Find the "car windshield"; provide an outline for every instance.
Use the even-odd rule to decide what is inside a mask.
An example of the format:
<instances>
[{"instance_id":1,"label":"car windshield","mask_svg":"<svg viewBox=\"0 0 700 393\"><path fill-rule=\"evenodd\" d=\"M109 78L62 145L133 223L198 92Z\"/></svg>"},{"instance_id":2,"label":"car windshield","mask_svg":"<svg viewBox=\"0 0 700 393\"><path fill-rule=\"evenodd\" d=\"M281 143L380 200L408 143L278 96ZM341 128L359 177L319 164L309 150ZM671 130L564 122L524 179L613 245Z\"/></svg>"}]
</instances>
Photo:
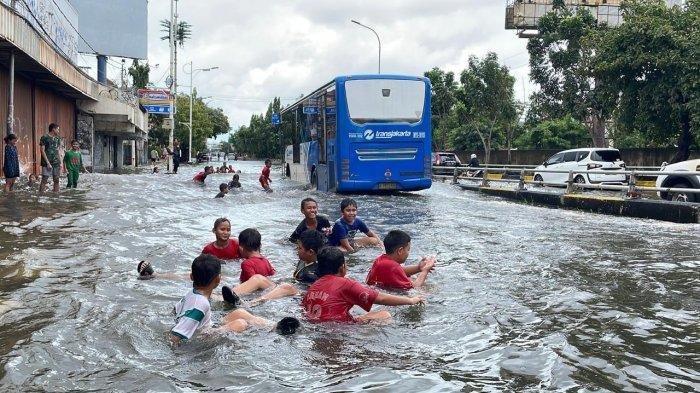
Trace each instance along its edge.
<instances>
[{"instance_id":1,"label":"car windshield","mask_svg":"<svg viewBox=\"0 0 700 393\"><path fill-rule=\"evenodd\" d=\"M591 160L596 161L610 162L621 161L621 157L619 151L615 150L594 150L591 155Z\"/></svg>"}]
</instances>

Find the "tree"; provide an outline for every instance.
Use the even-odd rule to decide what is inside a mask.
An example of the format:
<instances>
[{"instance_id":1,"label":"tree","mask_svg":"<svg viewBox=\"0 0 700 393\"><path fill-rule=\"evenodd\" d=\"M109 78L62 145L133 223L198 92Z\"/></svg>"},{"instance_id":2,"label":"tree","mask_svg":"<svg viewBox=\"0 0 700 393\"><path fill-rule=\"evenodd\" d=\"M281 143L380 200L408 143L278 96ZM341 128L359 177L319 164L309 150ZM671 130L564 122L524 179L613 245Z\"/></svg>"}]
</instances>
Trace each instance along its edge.
<instances>
[{"instance_id":1,"label":"tree","mask_svg":"<svg viewBox=\"0 0 700 393\"><path fill-rule=\"evenodd\" d=\"M451 130L448 117L452 113L456 99L455 96L458 86L455 76L453 72L446 72L436 67L423 74L431 81L431 105L433 138L433 147L438 150L447 150L447 146L448 136Z\"/></svg>"},{"instance_id":2,"label":"tree","mask_svg":"<svg viewBox=\"0 0 700 393\"><path fill-rule=\"evenodd\" d=\"M457 100L455 111L463 132L476 134L481 141L485 152L484 162L488 164L490 157L490 152L494 146L494 140L503 138L503 131L517 120L517 110L514 95L514 87L515 79L509 72L508 68L499 64L497 55L489 52L482 60L474 56L469 57L468 67L462 72L460 77L461 85L456 94Z\"/></svg>"},{"instance_id":3,"label":"tree","mask_svg":"<svg viewBox=\"0 0 700 393\"><path fill-rule=\"evenodd\" d=\"M669 146L675 143L677 150L672 162L687 160L692 146L698 138L700 121L700 0L689 0L685 6L668 7L663 1L635 1L625 3L623 10L624 22L618 27L604 33L594 34L587 45L599 53L592 67L595 78L600 81L606 104L616 108L616 126L625 141L645 140L647 145Z\"/></svg>"},{"instance_id":4,"label":"tree","mask_svg":"<svg viewBox=\"0 0 700 393\"><path fill-rule=\"evenodd\" d=\"M557 1L553 10L540 19L538 28L539 34L528 41L527 48L530 56L531 80L539 85L540 90L532 95L531 100L535 104L532 108L538 111L537 120L556 119L568 115L588 125L590 135L596 148L608 146L605 136L605 123L613 109L601 102L598 90L600 83L596 81L589 65L597 57L594 48L583 45L583 40L597 30L606 31L606 27L599 27L594 16L584 6L573 10L564 5L564 1Z\"/></svg>"},{"instance_id":5,"label":"tree","mask_svg":"<svg viewBox=\"0 0 700 393\"><path fill-rule=\"evenodd\" d=\"M588 131L585 125L569 116L566 116L560 119L546 120L524 132L515 142L516 146L529 149L568 149L588 146L590 139L588 135Z\"/></svg>"},{"instance_id":6,"label":"tree","mask_svg":"<svg viewBox=\"0 0 700 393\"><path fill-rule=\"evenodd\" d=\"M280 130L277 126L273 126L271 120L273 113L279 113L281 109L281 99L275 98L270 104L265 114L256 114L252 115L249 125L240 127L230 136L229 141L237 152L243 154L247 154L259 158L277 158L281 157L282 153Z\"/></svg>"},{"instance_id":7,"label":"tree","mask_svg":"<svg viewBox=\"0 0 700 393\"><path fill-rule=\"evenodd\" d=\"M132 64L128 70L129 75L132 77L134 89L141 89L146 87L149 81L150 66L146 63L141 65L137 59L134 59Z\"/></svg>"}]
</instances>

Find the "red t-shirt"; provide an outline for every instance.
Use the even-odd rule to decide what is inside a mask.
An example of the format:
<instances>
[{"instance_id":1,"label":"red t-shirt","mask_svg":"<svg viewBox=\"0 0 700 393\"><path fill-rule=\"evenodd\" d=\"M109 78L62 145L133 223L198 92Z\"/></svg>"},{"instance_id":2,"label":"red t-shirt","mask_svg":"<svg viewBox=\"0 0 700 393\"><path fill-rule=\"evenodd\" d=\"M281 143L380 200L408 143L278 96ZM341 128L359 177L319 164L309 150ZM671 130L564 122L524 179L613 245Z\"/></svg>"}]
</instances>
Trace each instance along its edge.
<instances>
[{"instance_id":1,"label":"red t-shirt","mask_svg":"<svg viewBox=\"0 0 700 393\"><path fill-rule=\"evenodd\" d=\"M266 182L269 180L270 176L270 168L265 165L262 170L261 175L259 180L262 182Z\"/></svg>"},{"instance_id":2,"label":"red t-shirt","mask_svg":"<svg viewBox=\"0 0 700 393\"><path fill-rule=\"evenodd\" d=\"M302 304L306 312L307 317L310 321L315 322L333 321L340 322L353 322L354 319L349 311L355 304L366 311L370 311L379 293L375 290L365 286L356 281L344 277L340 277L333 275L325 275L311 285L303 299Z\"/></svg>"},{"instance_id":3,"label":"red t-shirt","mask_svg":"<svg viewBox=\"0 0 700 393\"><path fill-rule=\"evenodd\" d=\"M413 284L399 263L393 260L385 254L377 258L374 262L370 270L366 280L368 285L374 285L387 288L406 290L413 288Z\"/></svg>"},{"instance_id":4,"label":"red t-shirt","mask_svg":"<svg viewBox=\"0 0 700 393\"><path fill-rule=\"evenodd\" d=\"M241 267L240 282L244 282L250 279L253 275L258 274L265 276L270 276L275 275L276 271L267 258L260 256L254 256L247 259L242 262Z\"/></svg>"},{"instance_id":5,"label":"red t-shirt","mask_svg":"<svg viewBox=\"0 0 700 393\"><path fill-rule=\"evenodd\" d=\"M216 246L215 242L210 243L206 245L202 251L202 254L207 254L215 256L220 259L226 260L233 259L237 259L241 258L239 251L239 244L237 240L233 239L229 239L226 247L220 248Z\"/></svg>"},{"instance_id":6,"label":"red t-shirt","mask_svg":"<svg viewBox=\"0 0 700 393\"><path fill-rule=\"evenodd\" d=\"M193 180L197 182L204 182L207 175L205 175L207 174L203 171L198 173L194 176Z\"/></svg>"}]
</instances>

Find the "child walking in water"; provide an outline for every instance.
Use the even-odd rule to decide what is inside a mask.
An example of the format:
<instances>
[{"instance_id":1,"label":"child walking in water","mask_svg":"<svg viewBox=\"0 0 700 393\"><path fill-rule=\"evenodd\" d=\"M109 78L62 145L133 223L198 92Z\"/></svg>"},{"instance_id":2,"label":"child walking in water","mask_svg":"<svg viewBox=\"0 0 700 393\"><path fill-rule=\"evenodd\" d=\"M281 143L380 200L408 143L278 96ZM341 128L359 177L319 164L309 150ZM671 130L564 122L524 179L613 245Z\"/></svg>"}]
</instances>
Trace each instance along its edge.
<instances>
[{"instance_id":1,"label":"child walking in water","mask_svg":"<svg viewBox=\"0 0 700 393\"><path fill-rule=\"evenodd\" d=\"M86 172L83 165L79 142L76 140L71 141L71 150L66 151L63 160L64 165L67 171L67 180L68 178L67 188L77 188L77 184L79 176L80 171Z\"/></svg>"},{"instance_id":2,"label":"child walking in water","mask_svg":"<svg viewBox=\"0 0 700 393\"><path fill-rule=\"evenodd\" d=\"M259 181L261 185L266 192L272 192L272 189L270 187L271 180L270 176L271 160L266 158L265 163L265 164L262 169Z\"/></svg>"},{"instance_id":3,"label":"child walking in water","mask_svg":"<svg viewBox=\"0 0 700 393\"><path fill-rule=\"evenodd\" d=\"M4 138L5 145L4 154L4 163L3 170L5 178L5 184L4 188L5 192L12 192L16 180L20 175L18 155L16 146L17 138L15 134L11 134Z\"/></svg>"}]
</instances>

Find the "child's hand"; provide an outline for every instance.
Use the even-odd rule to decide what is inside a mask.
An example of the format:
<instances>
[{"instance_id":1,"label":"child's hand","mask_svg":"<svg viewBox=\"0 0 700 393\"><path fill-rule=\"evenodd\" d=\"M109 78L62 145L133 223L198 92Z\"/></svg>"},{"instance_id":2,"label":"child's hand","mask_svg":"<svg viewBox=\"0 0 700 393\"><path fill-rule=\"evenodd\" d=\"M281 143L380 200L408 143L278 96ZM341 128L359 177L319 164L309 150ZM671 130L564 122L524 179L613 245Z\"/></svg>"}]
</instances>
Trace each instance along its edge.
<instances>
[{"instance_id":1,"label":"child's hand","mask_svg":"<svg viewBox=\"0 0 700 393\"><path fill-rule=\"evenodd\" d=\"M323 228L322 230L325 236L330 236L332 232L332 227L325 227L327 228Z\"/></svg>"},{"instance_id":2,"label":"child's hand","mask_svg":"<svg viewBox=\"0 0 700 393\"><path fill-rule=\"evenodd\" d=\"M410 300L412 305L420 304L424 304L425 302L425 300L423 296L414 296L416 297L411 297Z\"/></svg>"},{"instance_id":3,"label":"child's hand","mask_svg":"<svg viewBox=\"0 0 700 393\"><path fill-rule=\"evenodd\" d=\"M425 257L420 261L419 265L419 269L422 271L431 271L433 270L436 263L436 259L433 257Z\"/></svg>"}]
</instances>

